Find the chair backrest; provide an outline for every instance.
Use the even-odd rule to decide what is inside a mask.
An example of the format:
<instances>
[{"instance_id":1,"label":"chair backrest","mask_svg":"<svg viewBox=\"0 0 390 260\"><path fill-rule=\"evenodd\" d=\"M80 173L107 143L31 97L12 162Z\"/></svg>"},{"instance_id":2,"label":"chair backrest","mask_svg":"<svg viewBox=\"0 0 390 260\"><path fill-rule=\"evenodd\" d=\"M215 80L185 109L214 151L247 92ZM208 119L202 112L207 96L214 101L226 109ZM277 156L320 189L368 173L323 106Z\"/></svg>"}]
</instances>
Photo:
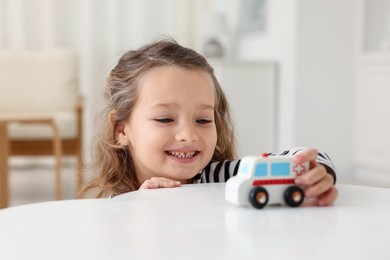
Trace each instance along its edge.
<instances>
[{"instance_id":1,"label":"chair backrest","mask_svg":"<svg viewBox=\"0 0 390 260\"><path fill-rule=\"evenodd\" d=\"M78 87L77 70L77 56L73 51L69 50L0 50L0 113L23 114L28 113L32 114L37 113L51 113L71 111L75 109L79 93Z\"/></svg>"}]
</instances>

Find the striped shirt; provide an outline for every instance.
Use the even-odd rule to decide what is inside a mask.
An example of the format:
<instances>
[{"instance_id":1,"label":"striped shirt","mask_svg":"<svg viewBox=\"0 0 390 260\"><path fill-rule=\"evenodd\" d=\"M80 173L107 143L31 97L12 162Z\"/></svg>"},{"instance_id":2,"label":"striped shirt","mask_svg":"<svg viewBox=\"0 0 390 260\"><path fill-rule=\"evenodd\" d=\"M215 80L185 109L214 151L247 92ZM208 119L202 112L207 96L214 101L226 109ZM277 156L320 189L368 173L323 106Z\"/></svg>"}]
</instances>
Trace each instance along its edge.
<instances>
[{"instance_id":1,"label":"striped shirt","mask_svg":"<svg viewBox=\"0 0 390 260\"><path fill-rule=\"evenodd\" d=\"M213 162L209 164L199 173L192 179L192 183L204 183L225 182L231 177L236 175L241 161L240 159L238 160L229 161L229 160ZM335 184L336 180L335 167L328 155L324 152L318 151L318 156L316 161L324 166L329 174L333 177ZM284 151L279 154L271 153L267 155L273 156L277 155L284 156L291 156L304 149L303 147L299 147Z\"/></svg>"}]
</instances>

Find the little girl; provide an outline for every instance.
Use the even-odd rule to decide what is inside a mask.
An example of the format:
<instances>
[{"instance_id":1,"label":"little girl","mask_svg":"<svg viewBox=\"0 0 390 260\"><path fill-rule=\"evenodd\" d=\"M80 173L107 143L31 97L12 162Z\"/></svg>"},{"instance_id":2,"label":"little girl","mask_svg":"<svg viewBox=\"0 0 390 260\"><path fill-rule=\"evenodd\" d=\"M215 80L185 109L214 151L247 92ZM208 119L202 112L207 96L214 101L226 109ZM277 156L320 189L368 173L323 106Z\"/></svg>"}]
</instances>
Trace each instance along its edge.
<instances>
[{"instance_id":1,"label":"little girl","mask_svg":"<svg viewBox=\"0 0 390 260\"><path fill-rule=\"evenodd\" d=\"M213 68L209 65L205 58L193 50L181 46L174 41L162 40L124 54L109 75L105 92L106 106L101 117L97 122L97 138L94 151L94 163L96 176L85 183L80 193L81 198L89 191L96 190L96 197L109 197L140 189L176 187L182 184L212 182L223 182L237 173L240 160L235 161L235 138L227 100L214 74ZM287 155L296 154L293 159L298 163L310 161L310 171L306 174L296 178L296 183L304 185L306 197L316 198L319 205L329 205L337 198L337 191L334 185L336 179L334 167L328 156L313 149L293 149L282 154Z\"/></svg>"}]
</instances>

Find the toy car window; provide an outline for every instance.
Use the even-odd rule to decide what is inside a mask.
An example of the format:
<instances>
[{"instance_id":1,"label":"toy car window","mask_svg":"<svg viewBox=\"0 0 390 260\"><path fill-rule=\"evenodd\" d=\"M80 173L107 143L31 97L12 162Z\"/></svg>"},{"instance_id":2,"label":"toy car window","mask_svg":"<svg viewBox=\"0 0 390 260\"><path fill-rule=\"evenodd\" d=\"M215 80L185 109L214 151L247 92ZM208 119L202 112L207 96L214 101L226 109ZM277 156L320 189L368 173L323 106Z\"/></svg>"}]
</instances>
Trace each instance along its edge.
<instances>
[{"instance_id":1,"label":"toy car window","mask_svg":"<svg viewBox=\"0 0 390 260\"><path fill-rule=\"evenodd\" d=\"M249 164L245 163L243 164L241 164L240 167L239 174L242 175L246 175L249 171Z\"/></svg>"},{"instance_id":2,"label":"toy car window","mask_svg":"<svg viewBox=\"0 0 390 260\"><path fill-rule=\"evenodd\" d=\"M267 167L268 167L267 163L260 163L256 165L255 174L256 177L262 177L267 176Z\"/></svg>"},{"instance_id":3,"label":"toy car window","mask_svg":"<svg viewBox=\"0 0 390 260\"><path fill-rule=\"evenodd\" d=\"M289 176L290 174L290 163L288 162L274 162L276 163L271 163L271 176Z\"/></svg>"}]
</instances>

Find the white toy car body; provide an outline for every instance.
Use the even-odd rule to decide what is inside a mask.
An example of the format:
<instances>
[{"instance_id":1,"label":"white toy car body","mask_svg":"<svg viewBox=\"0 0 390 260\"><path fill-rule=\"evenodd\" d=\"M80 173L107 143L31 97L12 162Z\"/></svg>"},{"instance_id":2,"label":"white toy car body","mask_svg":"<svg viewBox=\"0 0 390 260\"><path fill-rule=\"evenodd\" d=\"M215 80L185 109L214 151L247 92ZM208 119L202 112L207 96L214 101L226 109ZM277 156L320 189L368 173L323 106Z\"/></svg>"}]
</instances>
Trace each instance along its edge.
<instances>
[{"instance_id":1,"label":"white toy car body","mask_svg":"<svg viewBox=\"0 0 390 260\"><path fill-rule=\"evenodd\" d=\"M297 207L303 202L304 196L303 190L295 184L295 177L303 174L309 170L309 164L296 164L292 162L292 157L286 156L267 156L266 154L260 157L251 156L245 157L241 160L238 172L236 176L232 177L227 181L225 191L225 198L227 201L237 205L251 205L256 208L262 208L268 204L278 204L276 203L286 204L292 207Z\"/></svg>"}]
</instances>

